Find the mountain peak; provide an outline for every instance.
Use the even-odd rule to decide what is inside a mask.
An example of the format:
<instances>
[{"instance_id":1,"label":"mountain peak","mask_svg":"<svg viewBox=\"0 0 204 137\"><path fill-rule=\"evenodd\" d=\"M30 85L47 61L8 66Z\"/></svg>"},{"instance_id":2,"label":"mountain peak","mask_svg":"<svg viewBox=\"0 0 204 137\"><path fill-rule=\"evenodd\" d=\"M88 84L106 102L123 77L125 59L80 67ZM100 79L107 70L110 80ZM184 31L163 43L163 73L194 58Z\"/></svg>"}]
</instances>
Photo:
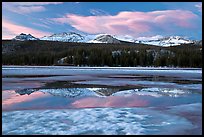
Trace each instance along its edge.
<instances>
[{"instance_id":1,"label":"mountain peak","mask_svg":"<svg viewBox=\"0 0 204 137\"><path fill-rule=\"evenodd\" d=\"M39 39L41 40L54 41L71 42L81 42L84 38L85 37L77 33L73 32L63 32L61 33L57 33L50 36L46 36Z\"/></svg>"},{"instance_id":2,"label":"mountain peak","mask_svg":"<svg viewBox=\"0 0 204 137\"><path fill-rule=\"evenodd\" d=\"M88 42L93 43L121 43L120 40L117 39L112 36L113 35L107 34L100 34L96 36L96 38Z\"/></svg>"},{"instance_id":3,"label":"mountain peak","mask_svg":"<svg viewBox=\"0 0 204 137\"><path fill-rule=\"evenodd\" d=\"M25 35L27 34L22 33L19 35Z\"/></svg>"},{"instance_id":4,"label":"mountain peak","mask_svg":"<svg viewBox=\"0 0 204 137\"><path fill-rule=\"evenodd\" d=\"M14 38L11 40L17 40L21 41L30 40L38 40L38 38L36 38L30 34L26 35L28 34L20 33L22 34L18 35Z\"/></svg>"},{"instance_id":5,"label":"mountain peak","mask_svg":"<svg viewBox=\"0 0 204 137\"><path fill-rule=\"evenodd\" d=\"M116 35L106 34L88 35L87 33L87 35L74 32L63 32L61 33L56 33L49 36L45 36L41 38L40 39L40 40L55 41L70 42L75 42L94 43L121 43L125 42L136 43L140 43L149 45L162 46L166 47L171 46L175 46L183 44L188 44L192 43L196 44L197 43L201 43L198 45L202 45L202 40L201 42L197 41L190 40L185 37L179 36L166 36L158 35L146 37L142 37L134 38L133 36L127 35ZM19 35L12 39L14 40L18 40L22 41L29 40L39 40L38 38L33 37L31 34L26 34L22 33Z\"/></svg>"},{"instance_id":6,"label":"mountain peak","mask_svg":"<svg viewBox=\"0 0 204 137\"><path fill-rule=\"evenodd\" d=\"M136 39L140 41L140 43L151 45L159 46L163 46L166 47L171 46L175 46L183 44L187 44L192 43L194 42L184 37L180 36L169 36L165 37L160 35L155 35L157 36L147 37L140 37Z\"/></svg>"}]
</instances>

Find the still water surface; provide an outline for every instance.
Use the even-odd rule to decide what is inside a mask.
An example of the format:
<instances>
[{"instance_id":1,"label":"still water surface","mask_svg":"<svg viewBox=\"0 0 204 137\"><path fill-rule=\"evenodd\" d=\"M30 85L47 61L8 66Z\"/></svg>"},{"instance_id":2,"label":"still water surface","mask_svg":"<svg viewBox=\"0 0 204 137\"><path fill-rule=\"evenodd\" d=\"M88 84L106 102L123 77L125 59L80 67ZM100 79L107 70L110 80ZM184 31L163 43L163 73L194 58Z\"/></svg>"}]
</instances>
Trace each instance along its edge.
<instances>
[{"instance_id":1,"label":"still water surface","mask_svg":"<svg viewBox=\"0 0 204 137\"><path fill-rule=\"evenodd\" d=\"M35 66L31 67L17 66L3 66L2 73L2 130L3 134L90 134L109 134L113 135L130 134L202 134L202 69L156 68L112 68L64 67L63 66L57 67L39 67Z\"/></svg>"}]
</instances>

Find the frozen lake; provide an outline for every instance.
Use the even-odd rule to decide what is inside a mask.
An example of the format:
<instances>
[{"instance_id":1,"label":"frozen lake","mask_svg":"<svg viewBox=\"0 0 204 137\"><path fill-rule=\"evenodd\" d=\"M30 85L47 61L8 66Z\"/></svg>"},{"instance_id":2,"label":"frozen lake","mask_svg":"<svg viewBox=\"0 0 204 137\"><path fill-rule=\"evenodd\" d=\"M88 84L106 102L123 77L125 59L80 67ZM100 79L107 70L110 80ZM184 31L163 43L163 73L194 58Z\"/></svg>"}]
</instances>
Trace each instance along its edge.
<instances>
[{"instance_id":1,"label":"frozen lake","mask_svg":"<svg viewBox=\"0 0 204 137\"><path fill-rule=\"evenodd\" d=\"M127 67L123 68L105 67L77 67L55 66L3 66L2 71L2 133L7 134L100 134L122 135L129 134L145 134L149 135L154 134L158 135L165 134L172 135L189 134L193 135L202 134L202 69L198 68L189 68L185 69L179 68L161 68Z\"/></svg>"}]
</instances>

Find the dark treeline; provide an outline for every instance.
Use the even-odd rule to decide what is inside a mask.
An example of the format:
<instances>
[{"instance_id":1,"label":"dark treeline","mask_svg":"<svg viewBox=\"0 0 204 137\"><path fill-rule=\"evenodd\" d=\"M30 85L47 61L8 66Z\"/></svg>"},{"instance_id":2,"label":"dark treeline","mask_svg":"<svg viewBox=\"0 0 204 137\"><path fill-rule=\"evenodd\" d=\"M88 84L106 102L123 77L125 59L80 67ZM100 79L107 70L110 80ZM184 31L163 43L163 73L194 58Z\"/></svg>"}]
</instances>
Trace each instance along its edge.
<instances>
[{"instance_id":1,"label":"dark treeline","mask_svg":"<svg viewBox=\"0 0 204 137\"><path fill-rule=\"evenodd\" d=\"M145 66L157 66L180 67L202 67L202 46L190 45L191 44L171 47L167 47L149 46L141 44L99 44L77 43L54 42L44 41L2 41L2 64L5 65L63 65L86 66L120 66L124 67Z\"/></svg>"}]
</instances>

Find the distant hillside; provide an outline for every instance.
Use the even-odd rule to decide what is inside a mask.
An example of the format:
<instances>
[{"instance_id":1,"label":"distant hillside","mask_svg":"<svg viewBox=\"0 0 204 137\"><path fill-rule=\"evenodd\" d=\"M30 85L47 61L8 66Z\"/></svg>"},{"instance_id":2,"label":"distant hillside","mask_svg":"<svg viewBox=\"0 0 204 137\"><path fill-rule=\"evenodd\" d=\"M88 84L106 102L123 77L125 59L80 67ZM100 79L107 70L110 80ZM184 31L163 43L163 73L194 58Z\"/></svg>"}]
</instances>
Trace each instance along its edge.
<instances>
[{"instance_id":1,"label":"distant hillside","mask_svg":"<svg viewBox=\"0 0 204 137\"><path fill-rule=\"evenodd\" d=\"M138 43L83 43L67 42L45 41L38 40L32 41L24 41L2 40L2 65L62 65L85 66L122 66L126 67L143 66L159 66L182 67L202 67L202 46L193 44L182 44L178 46L164 47L155 46L151 45L146 45Z\"/></svg>"},{"instance_id":2,"label":"distant hillside","mask_svg":"<svg viewBox=\"0 0 204 137\"><path fill-rule=\"evenodd\" d=\"M170 36L166 37L159 35L148 37L140 37L136 38L131 36L124 35L126 36L120 35L121 36L116 35L104 34L91 35L87 34L82 34L74 32L63 32L61 33L53 34L49 36L45 36L41 38L36 38L30 34L24 34L22 33L11 40L25 41L28 40L37 40L54 41L67 42L86 43L114 43L122 43L120 44L127 43L139 43L149 45L161 46L162 47L177 46L183 44L195 44L200 43L200 41L194 40L190 40L184 37L178 36ZM202 45L202 40L201 43Z\"/></svg>"}]
</instances>

